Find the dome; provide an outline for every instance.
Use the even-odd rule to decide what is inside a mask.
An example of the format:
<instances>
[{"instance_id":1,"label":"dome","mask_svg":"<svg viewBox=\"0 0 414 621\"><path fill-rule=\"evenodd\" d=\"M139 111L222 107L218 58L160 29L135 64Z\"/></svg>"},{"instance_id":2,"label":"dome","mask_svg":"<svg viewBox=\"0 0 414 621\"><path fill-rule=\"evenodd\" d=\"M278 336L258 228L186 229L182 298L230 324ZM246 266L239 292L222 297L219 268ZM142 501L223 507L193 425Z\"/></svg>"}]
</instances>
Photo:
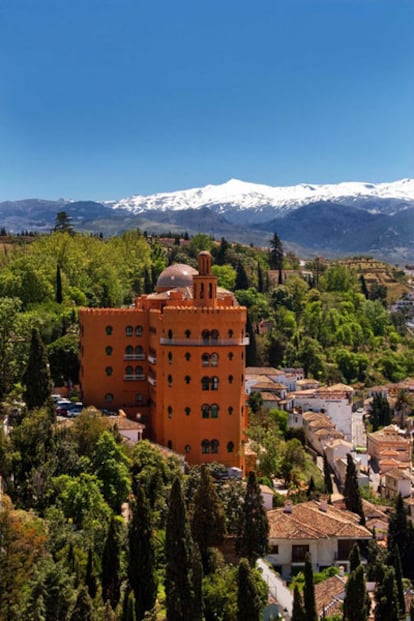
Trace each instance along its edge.
<instances>
[{"instance_id":1,"label":"dome","mask_svg":"<svg viewBox=\"0 0 414 621\"><path fill-rule=\"evenodd\" d=\"M192 287L192 280L193 276L198 274L197 270L186 264L173 264L165 269L160 275L157 281L156 290L161 291L179 287Z\"/></svg>"}]
</instances>

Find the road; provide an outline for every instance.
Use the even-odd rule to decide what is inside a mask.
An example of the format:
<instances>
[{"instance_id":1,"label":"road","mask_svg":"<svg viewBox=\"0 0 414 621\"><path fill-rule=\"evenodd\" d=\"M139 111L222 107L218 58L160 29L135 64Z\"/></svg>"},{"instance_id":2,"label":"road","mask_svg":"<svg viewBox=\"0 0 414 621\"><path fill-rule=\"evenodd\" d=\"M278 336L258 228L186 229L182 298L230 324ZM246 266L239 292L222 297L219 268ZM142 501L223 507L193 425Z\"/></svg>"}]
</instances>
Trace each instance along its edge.
<instances>
[{"instance_id":1,"label":"road","mask_svg":"<svg viewBox=\"0 0 414 621\"><path fill-rule=\"evenodd\" d=\"M276 601L279 604L280 608L283 612L283 619L289 621L292 613L293 598L292 593L285 583L279 578L263 559L259 559L256 564L261 573L264 580L268 586L270 598Z\"/></svg>"}]
</instances>

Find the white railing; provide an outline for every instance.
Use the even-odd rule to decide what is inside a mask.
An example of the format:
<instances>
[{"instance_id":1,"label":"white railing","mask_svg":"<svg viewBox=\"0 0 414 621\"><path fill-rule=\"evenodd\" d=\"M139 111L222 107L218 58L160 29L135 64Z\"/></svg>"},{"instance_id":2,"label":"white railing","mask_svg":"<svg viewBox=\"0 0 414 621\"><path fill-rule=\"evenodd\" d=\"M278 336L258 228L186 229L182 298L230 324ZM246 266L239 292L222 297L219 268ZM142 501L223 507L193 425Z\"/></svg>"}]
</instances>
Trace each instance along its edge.
<instances>
[{"instance_id":1,"label":"white railing","mask_svg":"<svg viewBox=\"0 0 414 621\"><path fill-rule=\"evenodd\" d=\"M157 380L154 378L150 376L147 377L148 381L151 385L156 386L157 384Z\"/></svg>"},{"instance_id":2,"label":"white railing","mask_svg":"<svg viewBox=\"0 0 414 621\"><path fill-rule=\"evenodd\" d=\"M141 381L145 380L145 375L143 374L127 374L123 376L123 379L126 381Z\"/></svg>"},{"instance_id":3,"label":"white railing","mask_svg":"<svg viewBox=\"0 0 414 621\"><path fill-rule=\"evenodd\" d=\"M145 354L141 353L143 354L124 354L124 360L145 360Z\"/></svg>"},{"instance_id":4,"label":"white railing","mask_svg":"<svg viewBox=\"0 0 414 621\"><path fill-rule=\"evenodd\" d=\"M195 346L212 347L235 346L245 346L249 344L249 337L241 337L241 338L209 340L199 339L194 339L160 338L160 345L168 345L175 346L173 345L194 347Z\"/></svg>"}]
</instances>

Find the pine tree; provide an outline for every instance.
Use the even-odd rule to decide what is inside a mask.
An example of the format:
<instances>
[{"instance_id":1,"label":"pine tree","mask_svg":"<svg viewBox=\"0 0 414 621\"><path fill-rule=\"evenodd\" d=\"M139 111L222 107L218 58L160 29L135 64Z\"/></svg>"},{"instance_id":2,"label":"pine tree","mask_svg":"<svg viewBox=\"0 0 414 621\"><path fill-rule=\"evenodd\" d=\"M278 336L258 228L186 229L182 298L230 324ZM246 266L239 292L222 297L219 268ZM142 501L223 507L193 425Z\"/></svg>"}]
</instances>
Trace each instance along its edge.
<instances>
[{"instance_id":1,"label":"pine tree","mask_svg":"<svg viewBox=\"0 0 414 621\"><path fill-rule=\"evenodd\" d=\"M384 568L383 580L378 581L375 594L376 604L374 612L375 621L399 621L400 617L397 588L395 581L395 572L393 567Z\"/></svg>"},{"instance_id":2,"label":"pine tree","mask_svg":"<svg viewBox=\"0 0 414 621\"><path fill-rule=\"evenodd\" d=\"M283 266L283 257L284 255L282 242L275 231L270 242L269 262L271 269L276 270L281 270Z\"/></svg>"},{"instance_id":3,"label":"pine tree","mask_svg":"<svg viewBox=\"0 0 414 621\"><path fill-rule=\"evenodd\" d=\"M166 575L165 580L167 621L201 621L201 564L199 552L193 541L185 507L180 480L176 479L172 485L169 502L169 508L167 517L165 550L166 558Z\"/></svg>"},{"instance_id":4,"label":"pine tree","mask_svg":"<svg viewBox=\"0 0 414 621\"><path fill-rule=\"evenodd\" d=\"M57 264L56 277L56 303L61 304L63 300L62 287L62 283L60 266L61 265Z\"/></svg>"},{"instance_id":5,"label":"pine tree","mask_svg":"<svg viewBox=\"0 0 414 621\"><path fill-rule=\"evenodd\" d=\"M318 615L317 615L315 598L314 583L311 556L309 552L305 555L304 578L303 597L304 603L305 621L318 621Z\"/></svg>"},{"instance_id":6,"label":"pine tree","mask_svg":"<svg viewBox=\"0 0 414 621\"><path fill-rule=\"evenodd\" d=\"M208 562L208 549L219 545L223 540L225 532L225 517L223 505L214 485L212 478L204 464L201 468L199 485L194 496L192 513L191 518L191 527L194 542L198 544L202 562L204 574L209 573Z\"/></svg>"},{"instance_id":7,"label":"pine tree","mask_svg":"<svg viewBox=\"0 0 414 621\"><path fill-rule=\"evenodd\" d=\"M101 576L103 601L109 601L113 609L115 610L120 598L121 574L121 522L120 518L116 516L112 516L109 527L104 547L102 559L102 578Z\"/></svg>"},{"instance_id":8,"label":"pine tree","mask_svg":"<svg viewBox=\"0 0 414 621\"><path fill-rule=\"evenodd\" d=\"M331 474L327 458L325 453L324 452L323 459L323 467L324 481L324 485L325 493L330 495L331 496L333 492L333 488Z\"/></svg>"},{"instance_id":9,"label":"pine tree","mask_svg":"<svg viewBox=\"0 0 414 621\"><path fill-rule=\"evenodd\" d=\"M360 516L360 524L365 525L365 518L363 510L361 497L358 485L356 469L353 459L349 452L347 455L347 465L344 490L344 496L346 508Z\"/></svg>"},{"instance_id":10,"label":"pine tree","mask_svg":"<svg viewBox=\"0 0 414 621\"><path fill-rule=\"evenodd\" d=\"M236 543L236 549L239 555L248 559L249 563L253 566L258 558L262 556L267 552L268 546L268 541L269 525L261 491L254 472L249 471L247 486L243 505L240 528Z\"/></svg>"},{"instance_id":11,"label":"pine tree","mask_svg":"<svg viewBox=\"0 0 414 621\"><path fill-rule=\"evenodd\" d=\"M26 388L24 395L25 401L29 410L42 407L48 400L51 394L52 385L51 382L47 353L37 328L32 329L31 339L28 362L23 377L23 382Z\"/></svg>"},{"instance_id":12,"label":"pine tree","mask_svg":"<svg viewBox=\"0 0 414 621\"><path fill-rule=\"evenodd\" d=\"M343 608L343 621L367 621L369 614L369 597L366 588L363 566L360 563L355 569L350 572L346 586Z\"/></svg>"},{"instance_id":13,"label":"pine tree","mask_svg":"<svg viewBox=\"0 0 414 621\"><path fill-rule=\"evenodd\" d=\"M247 559L241 558L238 568L237 581L237 621L259 621L261 610L261 602L256 583L252 575L252 571L250 567Z\"/></svg>"},{"instance_id":14,"label":"pine tree","mask_svg":"<svg viewBox=\"0 0 414 621\"><path fill-rule=\"evenodd\" d=\"M70 616L69 621L95 621L96 617L94 611L91 598L90 597L85 586L82 586L79 590L75 605Z\"/></svg>"},{"instance_id":15,"label":"pine tree","mask_svg":"<svg viewBox=\"0 0 414 621\"><path fill-rule=\"evenodd\" d=\"M297 585L295 583L294 591L292 612L291 621L306 621L306 617L302 602L302 598Z\"/></svg>"},{"instance_id":16,"label":"pine tree","mask_svg":"<svg viewBox=\"0 0 414 621\"><path fill-rule=\"evenodd\" d=\"M154 545L152 534L152 516L150 506L143 490L139 485L136 492L136 498L131 503L131 517L129 523L128 533L129 549L128 572L129 585L134 593L137 621L142 621L146 611L153 609L156 600L158 583L156 575Z\"/></svg>"}]
</instances>

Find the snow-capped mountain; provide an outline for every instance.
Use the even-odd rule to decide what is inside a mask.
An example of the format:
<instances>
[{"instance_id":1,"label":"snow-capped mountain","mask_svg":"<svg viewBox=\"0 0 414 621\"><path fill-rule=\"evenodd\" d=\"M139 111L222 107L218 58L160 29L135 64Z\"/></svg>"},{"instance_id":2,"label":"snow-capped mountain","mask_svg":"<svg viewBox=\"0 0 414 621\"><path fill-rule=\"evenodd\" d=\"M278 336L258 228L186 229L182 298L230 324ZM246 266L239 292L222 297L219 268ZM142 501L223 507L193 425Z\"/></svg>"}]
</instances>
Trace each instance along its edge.
<instances>
[{"instance_id":1,"label":"snow-capped mountain","mask_svg":"<svg viewBox=\"0 0 414 621\"><path fill-rule=\"evenodd\" d=\"M137 195L117 201L105 201L105 204L115 209L126 209L136 214L151 210L164 211L174 211L207 207L234 219L235 212L240 219L241 212L250 212L241 218L243 222L264 221L270 217L284 217L289 212L311 203L325 201L355 206L376 213L385 213L392 214L407 206L414 200L414 179L405 179L389 183L344 182L337 184L316 185L306 184L277 187L231 179L225 183L167 193L159 193L147 196Z\"/></svg>"}]
</instances>

